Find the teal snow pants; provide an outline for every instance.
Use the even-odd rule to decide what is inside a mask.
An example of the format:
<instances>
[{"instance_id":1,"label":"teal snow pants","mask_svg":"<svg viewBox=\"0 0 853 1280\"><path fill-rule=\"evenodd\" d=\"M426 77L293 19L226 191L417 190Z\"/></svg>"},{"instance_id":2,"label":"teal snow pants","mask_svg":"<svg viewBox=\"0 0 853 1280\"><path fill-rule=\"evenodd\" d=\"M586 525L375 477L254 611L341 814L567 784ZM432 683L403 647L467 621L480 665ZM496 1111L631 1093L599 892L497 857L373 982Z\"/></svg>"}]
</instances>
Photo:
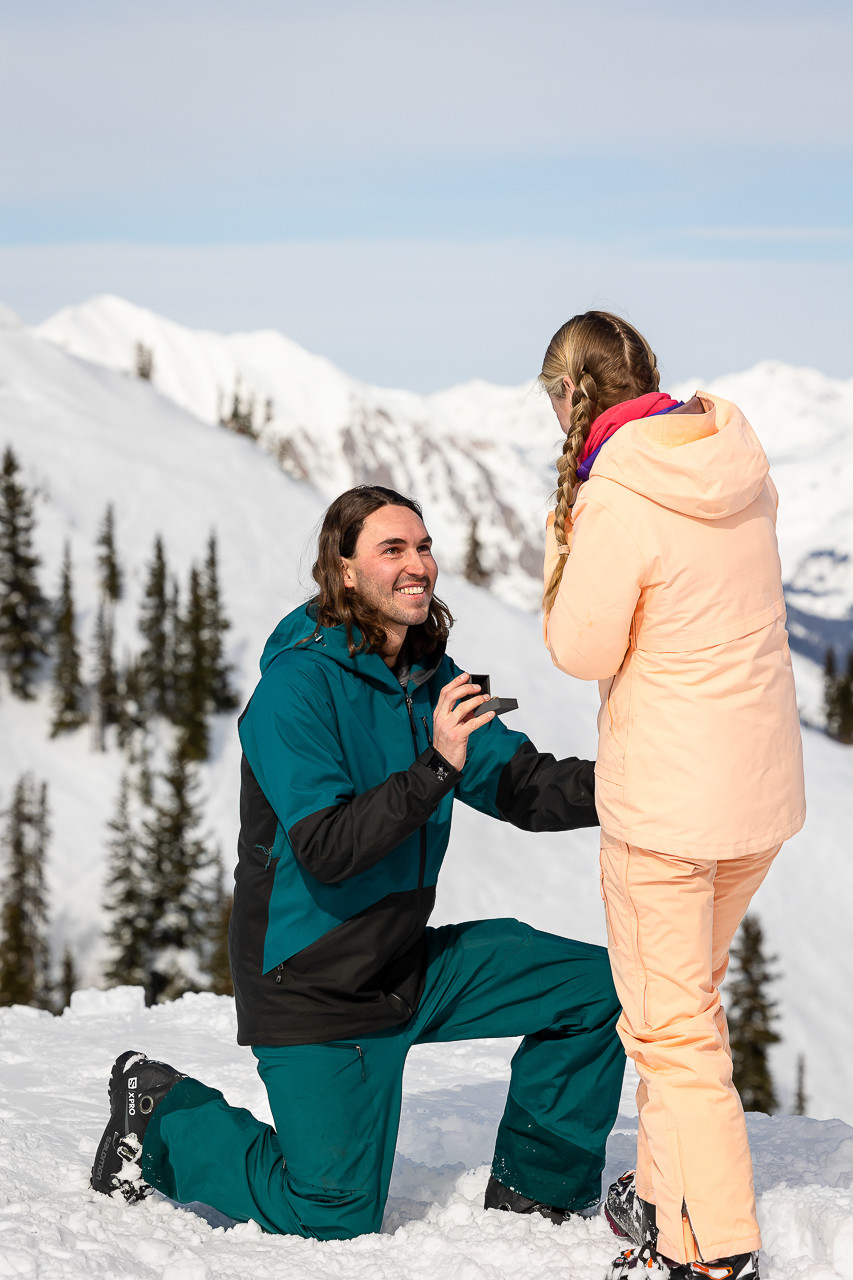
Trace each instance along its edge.
<instances>
[{"instance_id":1,"label":"teal snow pants","mask_svg":"<svg viewBox=\"0 0 853 1280\"><path fill-rule=\"evenodd\" d=\"M411 1045L496 1037L526 1037L513 1057L508 1099L498 1132L492 1171L500 1182L528 1197L560 1208L579 1209L599 1200L606 1139L617 1114L625 1058L614 1027L620 1011L605 949L537 931L514 920L505 918L427 929L427 978L418 1010L407 1023L347 1040L294 1046L253 1048L275 1122L274 1130L244 1109L230 1107L220 1092L189 1077L177 1083L154 1111L144 1139L141 1170L146 1181L178 1202L200 1201L239 1221L255 1220L267 1231L322 1239L347 1239L380 1229L389 1186L401 1108L401 1084L406 1056Z\"/></svg>"}]
</instances>

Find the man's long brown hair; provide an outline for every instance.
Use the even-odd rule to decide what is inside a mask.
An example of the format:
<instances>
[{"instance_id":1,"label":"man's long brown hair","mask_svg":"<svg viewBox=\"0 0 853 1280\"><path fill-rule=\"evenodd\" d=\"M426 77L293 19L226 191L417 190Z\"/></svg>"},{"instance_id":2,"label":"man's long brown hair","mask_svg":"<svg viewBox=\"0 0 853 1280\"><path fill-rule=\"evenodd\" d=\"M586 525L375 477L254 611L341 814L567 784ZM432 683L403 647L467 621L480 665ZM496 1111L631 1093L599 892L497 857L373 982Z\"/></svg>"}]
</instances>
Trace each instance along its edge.
<instances>
[{"instance_id":1,"label":"man's long brown hair","mask_svg":"<svg viewBox=\"0 0 853 1280\"><path fill-rule=\"evenodd\" d=\"M318 554L311 573L320 591L311 602L311 612L318 626L345 626L350 657L360 652L369 653L380 652L386 644L386 632L380 613L361 600L355 590L344 586L341 559L352 559L366 517L386 506L404 506L422 518L422 509L416 501L388 488L364 485L343 492L326 510L319 536ZM453 619L445 604L433 595L427 619L423 623L409 627L404 648L406 658L413 662L432 652L447 640ZM360 641L356 641L354 634L356 628L360 633Z\"/></svg>"}]
</instances>

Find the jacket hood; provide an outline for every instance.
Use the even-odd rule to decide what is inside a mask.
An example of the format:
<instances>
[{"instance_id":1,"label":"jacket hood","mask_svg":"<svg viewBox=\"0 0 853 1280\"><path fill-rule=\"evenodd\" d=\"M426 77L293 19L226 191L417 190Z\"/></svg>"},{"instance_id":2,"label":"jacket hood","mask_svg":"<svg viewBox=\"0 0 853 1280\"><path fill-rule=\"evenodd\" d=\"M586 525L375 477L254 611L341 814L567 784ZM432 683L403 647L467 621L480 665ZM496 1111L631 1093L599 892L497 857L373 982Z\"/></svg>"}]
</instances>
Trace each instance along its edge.
<instances>
[{"instance_id":1,"label":"jacket hood","mask_svg":"<svg viewBox=\"0 0 853 1280\"><path fill-rule=\"evenodd\" d=\"M310 647L312 641L311 637L317 632L316 624L310 615L308 604L295 609L281 620L267 640L260 662L260 670L263 675L273 661L282 653L295 648L300 641L305 643L303 647ZM345 640L342 649L347 653Z\"/></svg>"},{"instance_id":2,"label":"jacket hood","mask_svg":"<svg viewBox=\"0 0 853 1280\"><path fill-rule=\"evenodd\" d=\"M705 414L665 414L624 425L602 448L592 468L590 480L600 477L614 481L665 507L696 518L714 520L736 514L755 501L769 475L769 464L761 445L747 420L734 404L703 392L696 392L706 409Z\"/></svg>"},{"instance_id":3,"label":"jacket hood","mask_svg":"<svg viewBox=\"0 0 853 1280\"><path fill-rule=\"evenodd\" d=\"M399 691L399 681L378 653L349 655L346 630L343 625L331 627L317 626L312 605L308 603L293 610L279 623L267 641L260 662L262 676L277 658L285 652L299 648L335 663L373 682L388 685ZM423 683L439 666L445 651L445 646L441 645L433 652L412 666L410 678L415 684ZM357 628L353 633L358 638Z\"/></svg>"}]
</instances>

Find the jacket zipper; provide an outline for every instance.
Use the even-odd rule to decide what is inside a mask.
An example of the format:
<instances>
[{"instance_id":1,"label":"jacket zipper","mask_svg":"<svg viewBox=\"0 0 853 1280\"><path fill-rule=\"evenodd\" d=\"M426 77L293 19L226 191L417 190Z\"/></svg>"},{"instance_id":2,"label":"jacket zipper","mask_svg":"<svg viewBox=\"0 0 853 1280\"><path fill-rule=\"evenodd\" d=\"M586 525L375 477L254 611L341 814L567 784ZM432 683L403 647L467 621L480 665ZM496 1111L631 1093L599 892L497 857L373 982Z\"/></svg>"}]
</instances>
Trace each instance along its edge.
<instances>
[{"instance_id":1,"label":"jacket zipper","mask_svg":"<svg viewBox=\"0 0 853 1280\"><path fill-rule=\"evenodd\" d=\"M427 851L427 844L426 823L420 827L420 854L418 888L419 893L422 893L424 883ZM417 731L413 711L413 702L406 691L405 695L416 761L420 753L417 736Z\"/></svg>"}]
</instances>

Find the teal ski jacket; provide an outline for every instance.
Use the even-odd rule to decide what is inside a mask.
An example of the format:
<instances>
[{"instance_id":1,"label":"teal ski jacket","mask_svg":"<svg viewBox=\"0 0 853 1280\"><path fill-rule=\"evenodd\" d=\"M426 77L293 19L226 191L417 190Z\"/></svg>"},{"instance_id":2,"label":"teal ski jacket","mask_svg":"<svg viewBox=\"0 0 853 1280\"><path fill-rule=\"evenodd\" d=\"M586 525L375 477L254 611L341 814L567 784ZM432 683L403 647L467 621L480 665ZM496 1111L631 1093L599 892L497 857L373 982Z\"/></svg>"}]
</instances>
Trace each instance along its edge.
<instances>
[{"instance_id":1,"label":"teal ski jacket","mask_svg":"<svg viewBox=\"0 0 853 1280\"><path fill-rule=\"evenodd\" d=\"M498 717L470 736L465 767L458 772L431 746L432 716L440 691L461 671L441 649L408 669L392 671L378 654L349 654L344 627L316 627L308 605L289 613L268 640L261 662L262 677L239 724L242 748L241 827L229 943L240 1043L276 1045L321 1042L375 1030L407 1020L417 1007L423 981L424 931L435 901L435 887L449 839L454 798L492 817L533 831L596 825L593 763L539 754L524 734L510 730Z\"/></svg>"}]
</instances>

